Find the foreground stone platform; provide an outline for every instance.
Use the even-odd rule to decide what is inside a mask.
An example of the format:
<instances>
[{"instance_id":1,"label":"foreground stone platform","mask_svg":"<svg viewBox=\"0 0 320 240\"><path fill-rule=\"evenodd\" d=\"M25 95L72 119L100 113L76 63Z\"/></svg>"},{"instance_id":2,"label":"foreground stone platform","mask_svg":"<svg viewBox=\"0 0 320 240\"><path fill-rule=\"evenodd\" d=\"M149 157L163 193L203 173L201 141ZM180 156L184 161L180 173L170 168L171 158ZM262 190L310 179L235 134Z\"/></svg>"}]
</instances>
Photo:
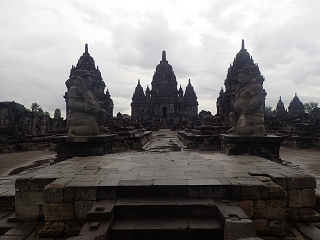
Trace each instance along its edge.
<instances>
[{"instance_id":1,"label":"foreground stone platform","mask_svg":"<svg viewBox=\"0 0 320 240\"><path fill-rule=\"evenodd\" d=\"M45 218L48 230L60 227L60 231L70 235L78 233L87 219L87 213L97 202L114 200L126 198L168 198L183 199L187 198L214 199L233 199L253 222L257 231L258 235L270 235L282 236L286 234L285 230L286 220L319 221L319 214L312 210L315 204L315 191L316 183L315 178L293 169L260 157L247 155L231 156L215 152L194 152L184 151L152 154L152 153L132 151L101 156L77 157L60 162L25 175L17 179L15 185L16 190L14 202L5 202L9 204L14 204L15 212L14 221L34 221Z\"/></svg>"}]
</instances>

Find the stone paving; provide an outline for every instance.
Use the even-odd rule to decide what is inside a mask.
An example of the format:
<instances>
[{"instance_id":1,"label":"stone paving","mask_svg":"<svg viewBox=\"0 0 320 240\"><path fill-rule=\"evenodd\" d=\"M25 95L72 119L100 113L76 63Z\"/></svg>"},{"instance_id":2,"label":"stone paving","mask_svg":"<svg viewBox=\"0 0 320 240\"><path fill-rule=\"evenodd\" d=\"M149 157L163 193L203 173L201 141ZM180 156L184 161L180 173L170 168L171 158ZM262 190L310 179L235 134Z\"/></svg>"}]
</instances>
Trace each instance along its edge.
<instances>
[{"instance_id":1,"label":"stone paving","mask_svg":"<svg viewBox=\"0 0 320 240\"><path fill-rule=\"evenodd\" d=\"M246 213L254 212L259 220L267 218L269 223L286 215L286 206L280 209L273 204L289 204L290 209L294 211L312 206L312 202L315 196L312 192L316 185L313 177L303 174L299 171L259 157L245 155L241 156L230 156L217 152L167 151L163 149L159 152L155 152L153 146L149 145L146 152L128 151L100 156L84 157L76 157L51 165L38 166L13 176L0 177L0 205L5 196L9 197L15 195L15 179L19 178L28 179L28 185L32 185L31 181L36 181L46 179L53 185L63 186L62 196L56 195L56 200L45 194L44 198L50 198L47 202L64 201L67 189L72 188L92 188L92 202L75 215L83 215L99 197L104 199L104 187L114 187L118 189L115 193L115 197L123 197L125 186L147 186L152 196L160 192L159 186L187 186L181 196L187 197L226 198L232 198L239 201L243 208L248 208ZM24 230L22 223L16 227L0 239L33 239L26 237L31 234L26 231L34 229L40 225L29 226ZM10 238L18 229L25 234L24 237ZM3 223L10 213L9 207L5 214L1 215ZM198 191L196 186L207 187L205 191ZM298 193L302 201L297 201L295 197ZM74 196L73 202L81 199ZM178 144L172 140L170 146ZM305 193L305 189L311 190ZM156 140L153 144L157 144Z\"/></svg>"}]
</instances>

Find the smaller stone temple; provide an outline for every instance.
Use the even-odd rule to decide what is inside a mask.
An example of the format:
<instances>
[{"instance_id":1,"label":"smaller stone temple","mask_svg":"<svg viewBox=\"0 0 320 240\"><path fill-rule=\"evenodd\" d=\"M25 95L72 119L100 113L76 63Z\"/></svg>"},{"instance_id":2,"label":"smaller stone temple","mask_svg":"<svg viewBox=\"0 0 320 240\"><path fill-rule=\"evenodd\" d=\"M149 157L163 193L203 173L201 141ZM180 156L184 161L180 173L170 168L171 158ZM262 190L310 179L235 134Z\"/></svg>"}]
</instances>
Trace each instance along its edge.
<instances>
[{"instance_id":1,"label":"smaller stone temple","mask_svg":"<svg viewBox=\"0 0 320 240\"><path fill-rule=\"evenodd\" d=\"M88 49L88 45L86 42L85 47L85 51L81 57L80 57L76 66L72 66L69 77L71 77L74 72L78 70L85 70L89 72L92 78L92 84L89 90L94 96L95 98L99 103L102 109L106 111L108 116L107 119L110 119L113 115L113 101L110 96L108 89L104 93L106 86L106 85L102 78L101 73L98 66L96 68L95 63L95 62L92 56L89 54ZM65 98L67 99L67 94L66 92ZM66 108L67 112L68 114L68 106Z\"/></svg>"},{"instance_id":2,"label":"smaller stone temple","mask_svg":"<svg viewBox=\"0 0 320 240\"><path fill-rule=\"evenodd\" d=\"M280 116L286 114L287 112L284 106L284 104L281 99L281 95L279 98L279 100L277 104L276 109L274 114L278 116Z\"/></svg>"},{"instance_id":3,"label":"smaller stone temple","mask_svg":"<svg viewBox=\"0 0 320 240\"><path fill-rule=\"evenodd\" d=\"M155 126L165 128L170 127L186 119L190 119L197 118L198 114L198 103L196 94L190 80L190 78L184 94L181 85L177 90L177 81L172 67L168 62L166 58L166 52L162 51L162 59L156 67L151 84L151 90L148 85L145 92L144 92L139 79L132 98L131 109L132 114L131 118L140 122L145 126Z\"/></svg>"},{"instance_id":4,"label":"smaller stone temple","mask_svg":"<svg viewBox=\"0 0 320 240\"><path fill-rule=\"evenodd\" d=\"M291 102L290 103L288 109L289 114L293 114L296 115L300 114L304 114L305 112L303 104L300 100L297 95L297 93L295 93L295 95Z\"/></svg>"}]
</instances>

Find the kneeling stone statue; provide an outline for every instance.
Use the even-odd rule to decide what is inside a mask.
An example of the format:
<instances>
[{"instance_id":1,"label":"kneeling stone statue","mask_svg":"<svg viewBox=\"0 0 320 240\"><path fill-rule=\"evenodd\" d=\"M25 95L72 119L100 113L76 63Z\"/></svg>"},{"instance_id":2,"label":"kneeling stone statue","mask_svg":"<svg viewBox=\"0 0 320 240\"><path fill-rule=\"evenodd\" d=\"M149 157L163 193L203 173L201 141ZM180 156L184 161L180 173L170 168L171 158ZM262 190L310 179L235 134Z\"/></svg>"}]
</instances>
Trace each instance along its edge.
<instances>
[{"instance_id":1,"label":"kneeling stone statue","mask_svg":"<svg viewBox=\"0 0 320 240\"><path fill-rule=\"evenodd\" d=\"M92 93L87 89L90 89L92 84L92 78L89 72L85 70L78 70L73 72L70 78L66 81L66 85L68 89L67 96L68 118L68 136L88 136L97 135L101 132L107 132L103 125L107 118L107 112L103 109L102 109Z\"/></svg>"},{"instance_id":2,"label":"kneeling stone statue","mask_svg":"<svg viewBox=\"0 0 320 240\"><path fill-rule=\"evenodd\" d=\"M233 105L234 111L229 114L230 121L232 128L227 131L227 134L247 135L254 136L265 136L266 134L264 123L264 100L266 94L262 87L263 79L257 66L245 66L239 70L238 79L239 83L236 90L236 94L235 99Z\"/></svg>"}]
</instances>

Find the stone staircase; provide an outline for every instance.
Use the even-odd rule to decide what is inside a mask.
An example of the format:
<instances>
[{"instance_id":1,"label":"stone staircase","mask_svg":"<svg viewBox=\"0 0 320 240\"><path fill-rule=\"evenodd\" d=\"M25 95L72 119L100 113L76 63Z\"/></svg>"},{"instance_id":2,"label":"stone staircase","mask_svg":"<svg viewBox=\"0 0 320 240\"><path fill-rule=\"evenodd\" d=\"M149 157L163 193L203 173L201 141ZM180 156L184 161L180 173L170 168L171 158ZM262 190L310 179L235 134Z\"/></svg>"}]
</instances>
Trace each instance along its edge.
<instances>
[{"instance_id":1,"label":"stone staircase","mask_svg":"<svg viewBox=\"0 0 320 240\"><path fill-rule=\"evenodd\" d=\"M148 239L173 239L177 240L182 239L199 239L203 240L208 239L221 240L225 239L224 227L226 220L231 221L235 221L247 225L244 221L248 221L252 223L241 209L233 201L217 199L203 198L187 198L165 197L135 197L133 198L120 198L116 200L103 200L96 203L87 214L87 222L83 227L78 237L69 238L72 240L82 240L89 239L94 240L105 239L118 240L137 239L141 240ZM249 237L255 237L255 231L251 236L249 233Z\"/></svg>"},{"instance_id":2,"label":"stone staircase","mask_svg":"<svg viewBox=\"0 0 320 240\"><path fill-rule=\"evenodd\" d=\"M121 198L116 201L114 213L115 217L111 231L111 239L115 240L126 239L211 239L213 235L218 239L223 239L223 231L220 224L216 218L217 208L212 199L186 198Z\"/></svg>"}]
</instances>

